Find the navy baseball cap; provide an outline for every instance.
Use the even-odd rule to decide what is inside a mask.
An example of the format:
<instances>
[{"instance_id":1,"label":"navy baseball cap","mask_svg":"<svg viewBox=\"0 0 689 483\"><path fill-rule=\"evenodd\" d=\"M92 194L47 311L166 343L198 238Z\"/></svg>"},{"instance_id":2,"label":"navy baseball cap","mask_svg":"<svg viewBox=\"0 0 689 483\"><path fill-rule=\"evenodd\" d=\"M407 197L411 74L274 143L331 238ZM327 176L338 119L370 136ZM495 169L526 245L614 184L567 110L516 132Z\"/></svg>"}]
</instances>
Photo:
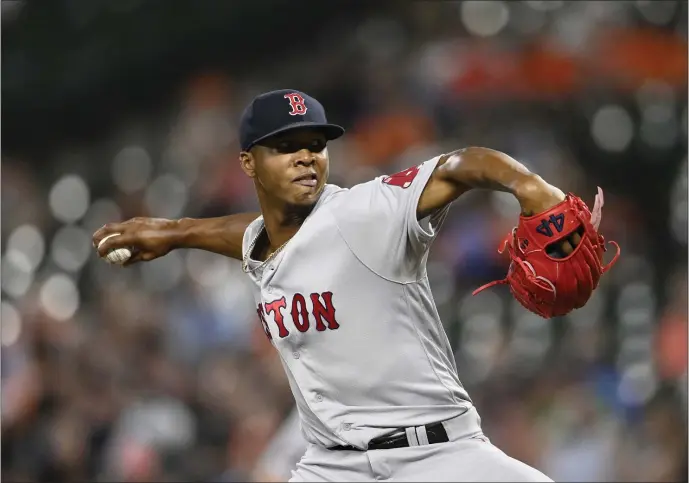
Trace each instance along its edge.
<instances>
[{"instance_id":1,"label":"navy baseball cap","mask_svg":"<svg viewBox=\"0 0 689 483\"><path fill-rule=\"evenodd\" d=\"M240 146L243 151L248 151L251 147L272 136L291 130L303 128L312 128L322 131L328 141L336 139L343 135L345 131L341 126L328 123L323 106L314 98L300 91L289 89L282 89L261 94L254 98L244 111L241 117L239 129Z\"/></svg>"}]
</instances>

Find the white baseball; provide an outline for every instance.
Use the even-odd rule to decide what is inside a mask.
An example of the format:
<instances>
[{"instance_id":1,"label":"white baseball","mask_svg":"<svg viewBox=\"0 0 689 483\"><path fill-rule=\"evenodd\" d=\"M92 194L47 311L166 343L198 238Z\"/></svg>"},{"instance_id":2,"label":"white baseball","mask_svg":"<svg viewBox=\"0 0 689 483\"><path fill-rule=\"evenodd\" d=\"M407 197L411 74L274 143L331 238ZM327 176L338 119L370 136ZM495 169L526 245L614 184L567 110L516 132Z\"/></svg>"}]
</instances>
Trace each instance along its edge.
<instances>
[{"instance_id":1,"label":"white baseball","mask_svg":"<svg viewBox=\"0 0 689 483\"><path fill-rule=\"evenodd\" d=\"M121 248L112 250L104 257L108 263L115 264L121 264L125 262L130 258L132 254L130 249L126 248ZM113 233L103 238L99 243L99 249L103 242L107 239L114 236L120 235L120 233Z\"/></svg>"}]
</instances>

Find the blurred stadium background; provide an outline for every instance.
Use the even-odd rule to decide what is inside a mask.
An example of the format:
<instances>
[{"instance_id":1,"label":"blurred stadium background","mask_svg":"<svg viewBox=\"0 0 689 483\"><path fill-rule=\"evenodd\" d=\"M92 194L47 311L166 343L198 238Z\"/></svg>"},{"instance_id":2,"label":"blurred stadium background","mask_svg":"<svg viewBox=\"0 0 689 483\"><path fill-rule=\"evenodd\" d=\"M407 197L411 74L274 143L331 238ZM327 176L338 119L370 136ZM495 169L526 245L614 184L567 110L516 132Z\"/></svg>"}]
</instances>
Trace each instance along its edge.
<instances>
[{"instance_id":1,"label":"blurred stadium background","mask_svg":"<svg viewBox=\"0 0 689 483\"><path fill-rule=\"evenodd\" d=\"M553 183L592 202L598 185L606 189L603 234L621 244L623 256L586 307L559 320L545 321L523 311L502 288L471 298L470 289L504 274L506 261L495 253L499 240L513 226L518 207L510 196L477 191L456 202L428 263L436 300L456 352L461 377L478 405L488 436L507 453L539 468L557 481L687 481L687 3L678 1L422 1L401 3L330 1L53 0L2 1L2 478L6 481L285 481L302 448L289 391L278 361L257 323L250 294L237 263L198 251L178 251L152 263L121 270L96 259L90 234L105 223L135 216L204 217L257 209L252 187L238 167L236 129L239 112L255 93L276 88L299 88L322 100L332 120L346 126L349 134L331 145L332 182L349 185L410 166L447 150L479 144L508 152Z\"/></svg>"}]
</instances>

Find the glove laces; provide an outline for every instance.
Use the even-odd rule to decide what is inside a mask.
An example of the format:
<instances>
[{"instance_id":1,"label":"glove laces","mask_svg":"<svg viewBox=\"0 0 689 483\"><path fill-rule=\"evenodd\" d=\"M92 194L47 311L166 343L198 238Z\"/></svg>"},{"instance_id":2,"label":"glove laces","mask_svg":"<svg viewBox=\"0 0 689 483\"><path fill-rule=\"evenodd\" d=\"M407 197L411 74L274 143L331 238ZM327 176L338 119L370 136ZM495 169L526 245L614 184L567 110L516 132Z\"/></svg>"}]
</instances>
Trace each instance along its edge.
<instances>
[{"instance_id":1,"label":"glove laces","mask_svg":"<svg viewBox=\"0 0 689 483\"><path fill-rule=\"evenodd\" d=\"M572 196L576 201L578 209L577 216L582 223L584 230L589 231L592 227L595 231L590 234L592 240L597 240L597 244L602 248L604 252L607 252L606 243L604 237L597 232L602 218L602 209L604 201L602 188L598 187L598 192L595 198L594 207L590 214L590 219L586 221L585 216L588 212L588 208L579 198ZM516 262L525 272L529 271L534 272L533 267L518 257L513 256L516 242L516 228L514 228L511 233L505 238L498 249L498 253L502 255L506 249L512 262ZM482 291L497 285L509 284L509 273L514 270L511 264L507 276L503 279L490 282L474 290L471 295L476 295ZM601 266L601 273L606 273L617 261L620 255L621 250L617 242L613 241L606 242L612 245L616 248L616 253L610 262ZM580 244L585 240L583 236ZM585 232L585 236L590 235Z\"/></svg>"},{"instance_id":2,"label":"glove laces","mask_svg":"<svg viewBox=\"0 0 689 483\"><path fill-rule=\"evenodd\" d=\"M516 228L514 228L510 234L505 238L501 244L498 249L498 254L503 254L506 249L511 259L516 261L521 264L524 264L521 260L517 258L516 260L512 257L513 251L513 246L515 238ZM509 283L507 276L504 279L492 281L476 289L472 292L472 296L477 294L484 290L495 286ZM509 270L512 270L511 266Z\"/></svg>"}]
</instances>

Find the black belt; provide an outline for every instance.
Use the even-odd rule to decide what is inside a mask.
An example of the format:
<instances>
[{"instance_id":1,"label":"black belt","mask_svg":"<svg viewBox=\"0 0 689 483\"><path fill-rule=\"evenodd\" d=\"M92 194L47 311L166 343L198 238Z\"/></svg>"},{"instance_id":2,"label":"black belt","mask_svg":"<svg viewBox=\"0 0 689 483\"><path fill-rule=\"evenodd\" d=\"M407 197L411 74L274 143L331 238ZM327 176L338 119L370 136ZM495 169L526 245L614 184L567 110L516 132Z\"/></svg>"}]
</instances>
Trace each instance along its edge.
<instances>
[{"instance_id":1,"label":"black belt","mask_svg":"<svg viewBox=\"0 0 689 483\"><path fill-rule=\"evenodd\" d=\"M370 441L367 450L387 449L402 448L411 446L409 442L405 431L404 433L394 436L376 438ZM430 444L449 442L447 433L442 423L436 423L425 426L428 442ZM364 451L360 449L349 445L338 445L327 449L334 450Z\"/></svg>"}]
</instances>

